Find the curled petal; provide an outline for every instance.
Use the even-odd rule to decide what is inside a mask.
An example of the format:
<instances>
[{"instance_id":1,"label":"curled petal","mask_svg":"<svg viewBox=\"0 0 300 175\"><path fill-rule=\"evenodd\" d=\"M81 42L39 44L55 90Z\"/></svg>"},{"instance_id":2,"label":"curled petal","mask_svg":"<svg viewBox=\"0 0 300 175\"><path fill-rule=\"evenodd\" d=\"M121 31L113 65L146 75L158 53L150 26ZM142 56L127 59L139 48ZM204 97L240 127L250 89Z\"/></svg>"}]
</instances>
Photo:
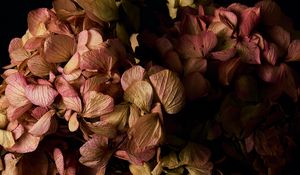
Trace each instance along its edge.
<instances>
[{"instance_id":1,"label":"curled petal","mask_svg":"<svg viewBox=\"0 0 300 175\"><path fill-rule=\"evenodd\" d=\"M49 75L49 74L53 69L53 65L49 63L47 63L45 59L41 56L40 55L36 55L32 57L27 61L27 63L28 67L32 74L37 76L42 77Z\"/></svg>"},{"instance_id":2,"label":"curled petal","mask_svg":"<svg viewBox=\"0 0 300 175\"><path fill-rule=\"evenodd\" d=\"M25 50L29 52L32 51L34 51L40 48L43 44L45 40L45 38L43 37L33 37L29 39L28 39L25 44L24 47Z\"/></svg>"},{"instance_id":3,"label":"curled petal","mask_svg":"<svg viewBox=\"0 0 300 175\"><path fill-rule=\"evenodd\" d=\"M221 21L230 28L232 29L236 29L235 28L237 24L237 17L234 13L229 11L225 9L222 9L222 7L219 11L219 15L218 13L220 20Z\"/></svg>"},{"instance_id":4,"label":"curled petal","mask_svg":"<svg viewBox=\"0 0 300 175\"><path fill-rule=\"evenodd\" d=\"M37 36L44 35L48 33L46 27L46 22L50 20L52 14L53 15L54 15L53 12L52 12L46 8L41 8L34 10L30 12L29 13L27 18L28 24L28 28L30 32L33 36Z\"/></svg>"},{"instance_id":5,"label":"curled petal","mask_svg":"<svg viewBox=\"0 0 300 175\"><path fill-rule=\"evenodd\" d=\"M260 14L260 8L256 7L250 7L252 8L248 8L242 12L241 16L240 27L240 35L243 36L249 36L249 35L254 27L255 27L258 22Z\"/></svg>"},{"instance_id":6,"label":"curled petal","mask_svg":"<svg viewBox=\"0 0 300 175\"><path fill-rule=\"evenodd\" d=\"M28 132L34 136L42 136L50 129L52 121L52 119L55 113L55 110L51 110L49 111L42 116L32 127Z\"/></svg>"},{"instance_id":7,"label":"curled petal","mask_svg":"<svg viewBox=\"0 0 300 175\"><path fill-rule=\"evenodd\" d=\"M52 88L48 85L39 85L29 84L31 85L27 85L25 89L25 94L28 99L34 104L39 106L46 107L50 106L54 101L55 97L58 95L57 91Z\"/></svg>"},{"instance_id":8,"label":"curled petal","mask_svg":"<svg viewBox=\"0 0 300 175\"><path fill-rule=\"evenodd\" d=\"M9 121L13 121L19 118L20 117L32 107L32 104L30 103L28 104L27 104L23 106L19 107L9 106L7 110L7 117Z\"/></svg>"},{"instance_id":9,"label":"curled petal","mask_svg":"<svg viewBox=\"0 0 300 175\"><path fill-rule=\"evenodd\" d=\"M76 52L70 59L64 67L63 72L66 74L70 74L74 71L80 67L80 56L78 52Z\"/></svg>"},{"instance_id":10,"label":"curled petal","mask_svg":"<svg viewBox=\"0 0 300 175\"><path fill-rule=\"evenodd\" d=\"M99 48L99 47L103 42L103 38L99 32L93 29L89 29L91 30L88 30L88 40L86 46L90 49L95 49Z\"/></svg>"},{"instance_id":11,"label":"curled petal","mask_svg":"<svg viewBox=\"0 0 300 175\"><path fill-rule=\"evenodd\" d=\"M44 50L45 60L50 63L60 63L68 61L74 53L75 47L75 42L74 38L71 37L66 35L52 35L46 39L44 45Z\"/></svg>"},{"instance_id":12,"label":"curled petal","mask_svg":"<svg viewBox=\"0 0 300 175\"><path fill-rule=\"evenodd\" d=\"M8 151L20 153L27 153L35 151L38 146L39 143L41 139L42 138L34 136L28 133L24 133L16 142L16 144L12 147L8 149Z\"/></svg>"},{"instance_id":13,"label":"curled petal","mask_svg":"<svg viewBox=\"0 0 300 175\"><path fill-rule=\"evenodd\" d=\"M263 54L265 58L270 64L274 66L276 64L278 57L278 52L279 52L277 47L274 43L270 43L268 47L266 48L265 49L263 53Z\"/></svg>"},{"instance_id":14,"label":"curled petal","mask_svg":"<svg viewBox=\"0 0 300 175\"><path fill-rule=\"evenodd\" d=\"M110 96L102 94L101 92L92 91L88 91L84 96L84 103L85 105L82 116L87 118L91 118L98 117L102 115L106 114L113 111L114 105L114 100Z\"/></svg>"},{"instance_id":15,"label":"curled petal","mask_svg":"<svg viewBox=\"0 0 300 175\"><path fill-rule=\"evenodd\" d=\"M153 90L151 86L148 82L144 81L138 81L136 82L135 82L130 86L127 88L124 94L124 98L125 100L134 104L140 108L141 109L149 112L152 104L153 94Z\"/></svg>"},{"instance_id":16,"label":"curled petal","mask_svg":"<svg viewBox=\"0 0 300 175\"><path fill-rule=\"evenodd\" d=\"M33 109L31 113L31 116L38 120L46 113L48 112L48 109L45 107L37 107Z\"/></svg>"},{"instance_id":17,"label":"curled petal","mask_svg":"<svg viewBox=\"0 0 300 175\"><path fill-rule=\"evenodd\" d=\"M166 112L170 114L174 114L180 111L183 107L185 103L185 98L184 89L183 85L180 80L175 73L172 72L168 70L164 70L150 76L149 78Z\"/></svg>"},{"instance_id":18,"label":"curled petal","mask_svg":"<svg viewBox=\"0 0 300 175\"><path fill-rule=\"evenodd\" d=\"M144 68L140 66L135 66L131 67L132 68L126 70L122 75L121 80L121 84L124 91L132 84L137 81L143 80L145 76L146 73Z\"/></svg>"}]
</instances>

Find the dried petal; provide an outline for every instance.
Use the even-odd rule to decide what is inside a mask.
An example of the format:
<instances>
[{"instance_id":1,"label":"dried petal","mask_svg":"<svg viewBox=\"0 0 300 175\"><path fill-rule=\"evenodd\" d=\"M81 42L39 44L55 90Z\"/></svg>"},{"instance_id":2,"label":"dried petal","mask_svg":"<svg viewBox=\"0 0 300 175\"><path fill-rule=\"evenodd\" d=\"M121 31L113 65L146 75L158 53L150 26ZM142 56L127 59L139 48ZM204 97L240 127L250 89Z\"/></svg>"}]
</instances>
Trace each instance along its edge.
<instances>
[{"instance_id":1,"label":"dried petal","mask_svg":"<svg viewBox=\"0 0 300 175\"><path fill-rule=\"evenodd\" d=\"M64 67L63 72L66 74L70 74L77 69L80 68L80 56L78 52L76 52L70 59Z\"/></svg>"},{"instance_id":2,"label":"dried petal","mask_svg":"<svg viewBox=\"0 0 300 175\"><path fill-rule=\"evenodd\" d=\"M168 70L164 70L150 76L149 78L166 112L170 114L174 114L180 111L183 107L185 103L184 98L185 100L184 88L180 80L176 75L176 74Z\"/></svg>"},{"instance_id":3,"label":"dried petal","mask_svg":"<svg viewBox=\"0 0 300 175\"><path fill-rule=\"evenodd\" d=\"M151 175L151 171L149 165L146 163L144 163L143 166L136 165L132 164L129 165L130 173L131 171L132 175Z\"/></svg>"},{"instance_id":4,"label":"dried petal","mask_svg":"<svg viewBox=\"0 0 300 175\"><path fill-rule=\"evenodd\" d=\"M30 32L33 36L39 36L44 35L48 33L46 27L46 22L48 22L53 14L53 12L52 12L46 8L41 8L34 10L28 13L27 22L28 20L28 28Z\"/></svg>"},{"instance_id":5,"label":"dried petal","mask_svg":"<svg viewBox=\"0 0 300 175\"><path fill-rule=\"evenodd\" d=\"M72 86L61 76L57 78L55 82L55 86L58 92L62 97L63 98L63 102L66 106L67 109L71 109L77 112L81 112L82 110L81 100L78 94Z\"/></svg>"},{"instance_id":6,"label":"dried petal","mask_svg":"<svg viewBox=\"0 0 300 175\"><path fill-rule=\"evenodd\" d=\"M131 155L141 160L142 161L148 161L154 156L155 152L153 152L153 148L157 147L161 142L163 137L163 133L161 124L158 113L150 113L152 114L147 114L142 117L139 118L133 127L129 129L128 134L129 139L128 146L128 151L129 155Z\"/></svg>"},{"instance_id":7,"label":"dried petal","mask_svg":"<svg viewBox=\"0 0 300 175\"><path fill-rule=\"evenodd\" d=\"M136 81L127 88L124 94L124 98L125 100L134 104L140 108L141 109L149 112L152 104L153 94L153 90L151 86L148 82L144 81Z\"/></svg>"},{"instance_id":8,"label":"dried petal","mask_svg":"<svg viewBox=\"0 0 300 175\"><path fill-rule=\"evenodd\" d=\"M109 50L103 47L100 47L100 48L96 50L92 50L84 53L81 58L80 63L80 68L83 70L98 70L102 73L106 73L109 74L109 73L116 63L117 59L109 52Z\"/></svg>"},{"instance_id":9,"label":"dried petal","mask_svg":"<svg viewBox=\"0 0 300 175\"><path fill-rule=\"evenodd\" d=\"M205 31L201 32L201 33L199 37L199 39L202 39L201 43L200 43L202 48L202 52L203 56L206 56L217 44L217 38L215 34L213 32L209 31Z\"/></svg>"},{"instance_id":10,"label":"dried petal","mask_svg":"<svg viewBox=\"0 0 300 175\"><path fill-rule=\"evenodd\" d=\"M229 85L230 82L234 74L234 73L238 67L240 63L240 59L238 58L234 58L232 59L231 59L227 61L222 63L219 68L219 81L224 85Z\"/></svg>"},{"instance_id":11,"label":"dried petal","mask_svg":"<svg viewBox=\"0 0 300 175\"><path fill-rule=\"evenodd\" d=\"M263 65L261 66L260 66L258 70L258 74L260 77L262 79L267 82L277 82L279 79L280 81L281 75L279 66Z\"/></svg>"},{"instance_id":12,"label":"dried petal","mask_svg":"<svg viewBox=\"0 0 300 175\"><path fill-rule=\"evenodd\" d=\"M49 75L49 74L53 69L53 65L49 63L47 63L45 59L41 56L40 55L36 55L32 57L27 61L27 65L32 74L37 76L42 77Z\"/></svg>"},{"instance_id":13,"label":"dried petal","mask_svg":"<svg viewBox=\"0 0 300 175\"><path fill-rule=\"evenodd\" d=\"M194 73L187 74L185 78L184 79L184 85L186 92L187 98L190 100L194 100L204 96L207 95L210 87L209 81L205 79L203 75L201 73L197 72L192 72Z\"/></svg>"},{"instance_id":14,"label":"dried petal","mask_svg":"<svg viewBox=\"0 0 300 175\"><path fill-rule=\"evenodd\" d=\"M173 50L173 46L171 42L166 38L164 37L160 37L162 38L158 38L156 41L155 45L157 49L161 56L164 56L168 51Z\"/></svg>"},{"instance_id":15,"label":"dried petal","mask_svg":"<svg viewBox=\"0 0 300 175\"><path fill-rule=\"evenodd\" d=\"M32 104L30 103L28 104L27 104L23 106L19 107L9 106L7 110L7 117L9 121L13 121L19 118L20 117L32 107Z\"/></svg>"},{"instance_id":16,"label":"dried petal","mask_svg":"<svg viewBox=\"0 0 300 175\"><path fill-rule=\"evenodd\" d=\"M179 56L178 53L173 50L168 51L165 55L164 54L163 60L167 67L171 70L180 74L182 73L183 69L183 67Z\"/></svg>"},{"instance_id":17,"label":"dried petal","mask_svg":"<svg viewBox=\"0 0 300 175\"><path fill-rule=\"evenodd\" d=\"M44 50L45 60L50 63L60 63L68 61L74 53L75 45L75 40L69 36L65 35L52 35L46 39L44 45Z\"/></svg>"},{"instance_id":18,"label":"dried petal","mask_svg":"<svg viewBox=\"0 0 300 175\"><path fill-rule=\"evenodd\" d=\"M287 58L284 60L289 61L300 61L300 40L293 40L290 44L288 48L288 51Z\"/></svg>"},{"instance_id":19,"label":"dried petal","mask_svg":"<svg viewBox=\"0 0 300 175\"><path fill-rule=\"evenodd\" d=\"M269 35L274 43L279 46L279 48L284 50L285 52L286 48L287 50L291 41L291 37L289 32L284 29L280 26L273 26L268 32Z\"/></svg>"},{"instance_id":20,"label":"dried petal","mask_svg":"<svg viewBox=\"0 0 300 175\"><path fill-rule=\"evenodd\" d=\"M135 125L135 124L140 116L141 112L140 110L136 105L132 104L130 106L130 113L128 117L128 124L130 128Z\"/></svg>"},{"instance_id":21,"label":"dried petal","mask_svg":"<svg viewBox=\"0 0 300 175\"><path fill-rule=\"evenodd\" d=\"M6 155L5 153L4 159L5 167L4 171L0 172L3 174L1 175L16 175L22 173L17 166L17 165L20 160L21 156L19 155L15 155L12 153L7 153Z\"/></svg>"},{"instance_id":22,"label":"dried petal","mask_svg":"<svg viewBox=\"0 0 300 175\"><path fill-rule=\"evenodd\" d=\"M108 124L115 127L120 131L124 131L127 124L129 113L129 105L127 104L120 104L115 106L113 112L109 113L105 115L101 116L101 122L102 122L105 124L103 125Z\"/></svg>"},{"instance_id":23,"label":"dried petal","mask_svg":"<svg viewBox=\"0 0 300 175\"><path fill-rule=\"evenodd\" d=\"M8 149L8 151L20 153L24 153L33 152L37 148L39 143L41 139L42 138L38 137L32 135L28 133L24 133L16 142L16 144L12 147Z\"/></svg>"},{"instance_id":24,"label":"dried petal","mask_svg":"<svg viewBox=\"0 0 300 175\"><path fill-rule=\"evenodd\" d=\"M211 57L214 59L222 61L226 61L234 57L236 53L236 48L231 48L223 50L219 51L216 51L211 53Z\"/></svg>"},{"instance_id":25,"label":"dried petal","mask_svg":"<svg viewBox=\"0 0 300 175\"><path fill-rule=\"evenodd\" d=\"M178 42L176 46L175 44L176 49L181 56L186 59L188 58L192 58L201 57L203 56L202 51L201 45L202 47L201 39L203 38L199 38L199 35L195 36L196 35L187 35L187 34L180 37Z\"/></svg>"},{"instance_id":26,"label":"dried petal","mask_svg":"<svg viewBox=\"0 0 300 175\"><path fill-rule=\"evenodd\" d=\"M25 93L25 88L27 85L26 79L25 78L23 74L19 73L16 73L12 74L5 79L6 83L8 84L5 91L5 94L10 104L14 106L19 107L29 104L31 102L26 98Z\"/></svg>"},{"instance_id":27,"label":"dried petal","mask_svg":"<svg viewBox=\"0 0 300 175\"><path fill-rule=\"evenodd\" d=\"M105 95L100 92L92 91L90 91L85 94L84 95L84 104L85 104L83 112L82 117L91 118L98 117L102 115L106 114L113 111L114 105L114 99L107 95Z\"/></svg>"},{"instance_id":28,"label":"dried petal","mask_svg":"<svg viewBox=\"0 0 300 175\"><path fill-rule=\"evenodd\" d=\"M93 168L98 167L106 167L107 164L113 152L110 149L109 151L108 143L108 139L105 137L94 135L92 139L88 140L80 149L80 152L81 156L79 160L79 162L86 166Z\"/></svg>"},{"instance_id":29,"label":"dried petal","mask_svg":"<svg viewBox=\"0 0 300 175\"><path fill-rule=\"evenodd\" d=\"M53 121L51 121L55 113L55 110L51 110L49 111L42 116L32 127L28 132L34 136L42 136L47 132L48 132L51 126L52 122Z\"/></svg>"},{"instance_id":30,"label":"dried petal","mask_svg":"<svg viewBox=\"0 0 300 175\"><path fill-rule=\"evenodd\" d=\"M241 16L240 27L240 35L243 36L249 36L249 35L254 27L255 27L258 22L260 14L260 8L256 7L250 7L252 8L248 8L242 12Z\"/></svg>"},{"instance_id":31,"label":"dried petal","mask_svg":"<svg viewBox=\"0 0 300 175\"><path fill-rule=\"evenodd\" d=\"M0 112L0 129L4 129L8 123L8 119L7 118L5 114L4 116L4 114Z\"/></svg>"},{"instance_id":32,"label":"dried petal","mask_svg":"<svg viewBox=\"0 0 300 175\"><path fill-rule=\"evenodd\" d=\"M109 81L109 77L100 75L95 75L97 76L94 76L88 79L84 82L80 88L81 95L82 94L84 94L90 91L100 91L101 87L105 82Z\"/></svg>"},{"instance_id":33,"label":"dried petal","mask_svg":"<svg viewBox=\"0 0 300 175\"><path fill-rule=\"evenodd\" d=\"M207 60L205 59L191 58L187 60L186 61L184 67L184 75L186 75L190 73L196 72L200 72L202 73L206 72L207 66Z\"/></svg>"},{"instance_id":34,"label":"dried petal","mask_svg":"<svg viewBox=\"0 0 300 175\"><path fill-rule=\"evenodd\" d=\"M121 80L121 84L124 91L132 84L137 81L143 80L145 76L146 73L144 68L140 66L135 66L131 67L132 68L126 70L122 75Z\"/></svg>"},{"instance_id":35,"label":"dried petal","mask_svg":"<svg viewBox=\"0 0 300 175\"><path fill-rule=\"evenodd\" d=\"M39 85L29 84L31 85L27 85L25 89L25 94L28 99L34 104L39 106L46 107L50 106L54 101L55 97L58 95L57 91L52 88L48 85Z\"/></svg>"},{"instance_id":36,"label":"dried petal","mask_svg":"<svg viewBox=\"0 0 300 175\"><path fill-rule=\"evenodd\" d=\"M262 20L264 24L269 25L269 26L276 25L280 24L281 21L279 20L282 20L282 15L283 15L281 11L280 6L275 2L271 0L263 0L265 1L260 1L255 4L255 6L260 8L260 14L261 20Z\"/></svg>"},{"instance_id":37,"label":"dried petal","mask_svg":"<svg viewBox=\"0 0 300 175\"><path fill-rule=\"evenodd\" d=\"M249 64L261 64L260 55L260 50L258 46L255 43L246 41L243 41L239 43L238 42L237 49L240 56L241 61L242 61Z\"/></svg>"},{"instance_id":38,"label":"dried petal","mask_svg":"<svg viewBox=\"0 0 300 175\"><path fill-rule=\"evenodd\" d=\"M64 157L62 151L58 148L54 148L53 155L54 161L57 168L57 170L60 175L64 175L65 174L64 172L65 170L64 165L65 167L64 162Z\"/></svg>"},{"instance_id":39,"label":"dried petal","mask_svg":"<svg viewBox=\"0 0 300 175\"><path fill-rule=\"evenodd\" d=\"M270 43L268 47L266 49L265 47L264 53L263 51L264 56L268 62L274 66L276 63L278 58L278 54L279 52L277 47L274 43Z\"/></svg>"},{"instance_id":40,"label":"dried petal","mask_svg":"<svg viewBox=\"0 0 300 175\"><path fill-rule=\"evenodd\" d=\"M201 168L208 162L211 155L211 153L208 148L205 147L201 145L189 142L181 151L179 155L179 158L180 160L183 164L192 166L196 168Z\"/></svg>"},{"instance_id":41,"label":"dried petal","mask_svg":"<svg viewBox=\"0 0 300 175\"><path fill-rule=\"evenodd\" d=\"M220 20L221 21L227 26L232 29L235 29L237 24L237 17L234 13L222 8L221 7L218 11L218 13Z\"/></svg>"},{"instance_id":42,"label":"dried petal","mask_svg":"<svg viewBox=\"0 0 300 175\"><path fill-rule=\"evenodd\" d=\"M76 131L79 127L79 123L77 117L77 113L76 112L72 114L69 120L68 125L69 130L72 132Z\"/></svg>"},{"instance_id":43,"label":"dried petal","mask_svg":"<svg viewBox=\"0 0 300 175\"><path fill-rule=\"evenodd\" d=\"M12 147L15 143L15 141L13 135L11 131L8 131L0 129L0 145L4 147L4 148L8 148Z\"/></svg>"},{"instance_id":44,"label":"dried petal","mask_svg":"<svg viewBox=\"0 0 300 175\"><path fill-rule=\"evenodd\" d=\"M105 0L101 1L91 0L85 1L87 0L78 0L77 2L85 11L90 13L101 20L107 22L112 21L118 19L118 9L115 1L113 0Z\"/></svg>"}]
</instances>

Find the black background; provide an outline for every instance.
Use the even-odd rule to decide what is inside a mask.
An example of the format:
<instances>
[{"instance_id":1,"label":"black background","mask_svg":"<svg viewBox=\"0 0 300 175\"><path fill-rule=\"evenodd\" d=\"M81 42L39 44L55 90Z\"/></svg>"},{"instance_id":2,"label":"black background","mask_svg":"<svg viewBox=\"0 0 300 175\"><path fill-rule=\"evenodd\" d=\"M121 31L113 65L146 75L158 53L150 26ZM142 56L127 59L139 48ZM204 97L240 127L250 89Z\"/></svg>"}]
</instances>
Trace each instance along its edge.
<instances>
[{"instance_id":1,"label":"black background","mask_svg":"<svg viewBox=\"0 0 300 175\"><path fill-rule=\"evenodd\" d=\"M52 0L6 0L1 2L0 15L0 65L1 67L9 63L8 51L7 50L10 40L15 37L20 37L26 32L27 26L27 13L31 10L42 7L46 7L51 8L52 4ZM300 22L299 7L296 5L298 1L289 1L277 0L282 9L287 15L293 19L296 28L300 30ZM252 5L258 0L215 0L215 2L221 5L227 5L233 2L239 2L250 5Z\"/></svg>"}]
</instances>

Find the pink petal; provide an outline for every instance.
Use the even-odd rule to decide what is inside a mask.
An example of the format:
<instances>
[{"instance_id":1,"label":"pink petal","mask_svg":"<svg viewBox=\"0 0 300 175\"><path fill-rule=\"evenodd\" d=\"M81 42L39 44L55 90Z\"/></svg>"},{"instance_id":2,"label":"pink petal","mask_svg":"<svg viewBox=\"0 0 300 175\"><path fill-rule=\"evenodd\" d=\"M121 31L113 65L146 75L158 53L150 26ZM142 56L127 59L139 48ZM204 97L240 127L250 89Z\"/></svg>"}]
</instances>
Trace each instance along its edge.
<instances>
[{"instance_id":1,"label":"pink petal","mask_svg":"<svg viewBox=\"0 0 300 175\"><path fill-rule=\"evenodd\" d=\"M238 42L237 48L240 58L243 62L250 64L261 64L260 55L260 50L258 46L255 43L247 41L243 41L239 43Z\"/></svg>"},{"instance_id":2,"label":"pink petal","mask_svg":"<svg viewBox=\"0 0 300 175\"><path fill-rule=\"evenodd\" d=\"M90 91L85 94L84 95L84 105L85 103L84 110L82 116L83 117L90 118L99 117L104 114L106 114L113 111L114 105L114 99L107 95L105 95L100 92L92 91Z\"/></svg>"},{"instance_id":3,"label":"pink petal","mask_svg":"<svg viewBox=\"0 0 300 175\"><path fill-rule=\"evenodd\" d=\"M235 29L237 24L237 17L234 13L222 8L220 8L218 13L220 20L221 21L230 28L233 29Z\"/></svg>"},{"instance_id":4,"label":"pink petal","mask_svg":"<svg viewBox=\"0 0 300 175\"><path fill-rule=\"evenodd\" d=\"M45 107L37 107L33 109L31 113L31 116L38 120L49 110Z\"/></svg>"},{"instance_id":5,"label":"pink petal","mask_svg":"<svg viewBox=\"0 0 300 175\"><path fill-rule=\"evenodd\" d=\"M144 68L140 66L135 66L131 67L132 68L126 70L122 75L121 80L121 84L124 91L132 84L137 81L143 80L145 76L146 73Z\"/></svg>"},{"instance_id":6,"label":"pink petal","mask_svg":"<svg viewBox=\"0 0 300 175\"><path fill-rule=\"evenodd\" d=\"M58 94L56 90L47 85L39 85L29 84L31 85L27 85L25 89L25 94L28 99L34 104L38 106L47 107L51 105L54 101L55 98Z\"/></svg>"},{"instance_id":7,"label":"pink petal","mask_svg":"<svg viewBox=\"0 0 300 175\"><path fill-rule=\"evenodd\" d=\"M43 37L33 37L29 39L28 39L25 44L24 47L25 50L29 52L32 51L34 51L40 48L41 48L41 47L43 44L45 40L45 38Z\"/></svg>"},{"instance_id":8,"label":"pink petal","mask_svg":"<svg viewBox=\"0 0 300 175\"><path fill-rule=\"evenodd\" d=\"M69 36L65 35L52 35L46 39L44 45L44 50L45 60L50 63L59 63L68 61L74 53L75 47L75 40Z\"/></svg>"},{"instance_id":9,"label":"pink petal","mask_svg":"<svg viewBox=\"0 0 300 175\"><path fill-rule=\"evenodd\" d=\"M186 59L189 58L191 58L202 57L203 55L201 51L202 42L201 39L203 39L198 36L200 35L194 36L196 35L184 35L180 37L175 47L176 47L176 49L181 56Z\"/></svg>"},{"instance_id":10,"label":"pink petal","mask_svg":"<svg viewBox=\"0 0 300 175\"><path fill-rule=\"evenodd\" d=\"M102 73L109 73L109 71L113 68L116 63L117 59L109 52L109 50L103 47L100 47L100 48L96 50L92 50L84 53L81 58L80 63L80 68L83 70L98 70Z\"/></svg>"},{"instance_id":11,"label":"pink petal","mask_svg":"<svg viewBox=\"0 0 300 175\"><path fill-rule=\"evenodd\" d=\"M77 50L79 54L83 54L85 52L89 51L89 50L86 45L88 42L88 40L89 34L87 30L85 30L81 31L78 35L78 39Z\"/></svg>"},{"instance_id":12,"label":"pink petal","mask_svg":"<svg viewBox=\"0 0 300 175\"><path fill-rule=\"evenodd\" d=\"M95 49L99 48L99 47L103 42L103 38L99 32L93 29L89 29L91 30L88 30L88 40L86 44L89 49Z\"/></svg>"},{"instance_id":13,"label":"pink petal","mask_svg":"<svg viewBox=\"0 0 300 175\"><path fill-rule=\"evenodd\" d=\"M209 31L205 31L201 32L201 33L199 37L199 39L202 39L201 45L203 48L202 47L203 56L206 56L217 44L217 38L215 34L213 32Z\"/></svg>"},{"instance_id":14,"label":"pink petal","mask_svg":"<svg viewBox=\"0 0 300 175\"><path fill-rule=\"evenodd\" d=\"M42 116L32 127L28 132L34 136L43 136L50 128L52 122L51 121L55 113L55 110L51 110L49 111Z\"/></svg>"},{"instance_id":15,"label":"pink petal","mask_svg":"<svg viewBox=\"0 0 300 175\"><path fill-rule=\"evenodd\" d=\"M25 129L22 124L16 124L18 125L14 128L10 128L11 126L12 125L8 125L7 128L8 131L12 131L13 135L15 140L19 139L25 132ZM10 124L13 122L8 123ZM15 121L17 121L16 119Z\"/></svg>"},{"instance_id":16,"label":"pink petal","mask_svg":"<svg viewBox=\"0 0 300 175\"><path fill-rule=\"evenodd\" d=\"M225 61L229 60L229 59L234 57L236 53L236 49L234 48L230 48L228 49L227 49L219 51L212 52L211 55L212 59L220 60L221 61Z\"/></svg>"},{"instance_id":17,"label":"pink petal","mask_svg":"<svg viewBox=\"0 0 300 175\"><path fill-rule=\"evenodd\" d=\"M23 153L27 153L35 151L38 146L39 143L41 139L40 137L36 137L28 133L25 133L17 140L15 145L9 149L7 150L11 152Z\"/></svg>"},{"instance_id":18,"label":"pink petal","mask_svg":"<svg viewBox=\"0 0 300 175\"><path fill-rule=\"evenodd\" d=\"M269 65L265 64L267 65L261 65L258 70L258 74L262 80L266 81L267 82L273 83L278 81L279 79L280 81L281 75L279 66L273 66Z\"/></svg>"},{"instance_id":19,"label":"pink petal","mask_svg":"<svg viewBox=\"0 0 300 175\"><path fill-rule=\"evenodd\" d=\"M300 61L300 40L293 40L290 45L289 44L287 58L286 57L285 61Z\"/></svg>"},{"instance_id":20,"label":"pink petal","mask_svg":"<svg viewBox=\"0 0 300 175\"><path fill-rule=\"evenodd\" d=\"M9 52L10 53L18 49L23 47L23 43L21 38L14 38L10 41L8 50Z\"/></svg>"},{"instance_id":21,"label":"pink petal","mask_svg":"<svg viewBox=\"0 0 300 175\"><path fill-rule=\"evenodd\" d=\"M247 8L246 10L242 12L241 16L240 27L240 35L243 36L249 36L249 35L254 27L255 27L258 22L260 14L260 8L256 7L250 7L252 8Z\"/></svg>"},{"instance_id":22,"label":"pink petal","mask_svg":"<svg viewBox=\"0 0 300 175\"><path fill-rule=\"evenodd\" d=\"M30 58L31 54L28 52L23 48L18 48L20 49L17 49L9 53L9 57L11 58L11 63L14 64L20 64L27 59Z\"/></svg>"},{"instance_id":23,"label":"pink petal","mask_svg":"<svg viewBox=\"0 0 300 175\"><path fill-rule=\"evenodd\" d=\"M62 151L58 148L54 148L53 155L53 157L57 170L60 175L64 175L65 174L65 170L64 157Z\"/></svg>"},{"instance_id":24,"label":"pink petal","mask_svg":"<svg viewBox=\"0 0 300 175\"><path fill-rule=\"evenodd\" d=\"M194 15L190 14L186 14L183 19L181 25L182 29L182 33L184 33L194 35L199 35L200 33L203 29L202 30L202 25L199 25L201 18L200 20L199 16Z\"/></svg>"},{"instance_id":25,"label":"pink petal","mask_svg":"<svg viewBox=\"0 0 300 175\"><path fill-rule=\"evenodd\" d=\"M54 67L55 66L47 62L46 61L43 57L39 55L36 55L32 57L27 61L27 65L32 74L37 76L42 77L49 75L49 74L53 69Z\"/></svg>"},{"instance_id":26,"label":"pink petal","mask_svg":"<svg viewBox=\"0 0 300 175\"><path fill-rule=\"evenodd\" d=\"M46 22L50 20L51 16L52 14L53 16L53 12L52 12L46 8L41 8L34 10L28 13L27 22L28 20L28 28L31 34L34 36L44 35L46 32L46 25L45 27Z\"/></svg>"},{"instance_id":27,"label":"pink petal","mask_svg":"<svg viewBox=\"0 0 300 175\"><path fill-rule=\"evenodd\" d=\"M17 107L9 106L7 110L7 117L9 121L13 121L19 118L20 117L32 107L32 104L30 103L28 104L24 105L26 106Z\"/></svg>"}]
</instances>

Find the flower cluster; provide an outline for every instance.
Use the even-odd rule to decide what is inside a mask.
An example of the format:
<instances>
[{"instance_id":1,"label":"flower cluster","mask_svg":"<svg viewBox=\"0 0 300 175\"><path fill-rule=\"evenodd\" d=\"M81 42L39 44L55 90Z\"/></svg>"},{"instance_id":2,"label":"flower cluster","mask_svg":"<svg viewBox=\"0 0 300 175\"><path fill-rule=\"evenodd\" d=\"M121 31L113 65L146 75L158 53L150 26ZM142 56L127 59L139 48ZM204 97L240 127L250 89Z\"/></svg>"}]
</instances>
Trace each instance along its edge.
<instances>
[{"instance_id":1,"label":"flower cluster","mask_svg":"<svg viewBox=\"0 0 300 175\"><path fill-rule=\"evenodd\" d=\"M28 15L28 29L23 37L11 39L8 50L11 61L2 75L3 81L0 87L0 171L2 175L15 174L57 174L64 175L87 174L124 174L143 175L186 174L194 175L205 174L282 174L291 173L288 167L293 161L293 153L297 147L299 116L298 106L299 86L299 72L296 65L300 58L300 40L296 39L296 34L287 18L281 11L279 6L271 0L260 1L252 7L237 3L233 3L227 7L219 7L208 1L170 0L165 4L156 4L151 1L119 0L53 0L53 9L41 8L31 11Z\"/></svg>"}]
</instances>

